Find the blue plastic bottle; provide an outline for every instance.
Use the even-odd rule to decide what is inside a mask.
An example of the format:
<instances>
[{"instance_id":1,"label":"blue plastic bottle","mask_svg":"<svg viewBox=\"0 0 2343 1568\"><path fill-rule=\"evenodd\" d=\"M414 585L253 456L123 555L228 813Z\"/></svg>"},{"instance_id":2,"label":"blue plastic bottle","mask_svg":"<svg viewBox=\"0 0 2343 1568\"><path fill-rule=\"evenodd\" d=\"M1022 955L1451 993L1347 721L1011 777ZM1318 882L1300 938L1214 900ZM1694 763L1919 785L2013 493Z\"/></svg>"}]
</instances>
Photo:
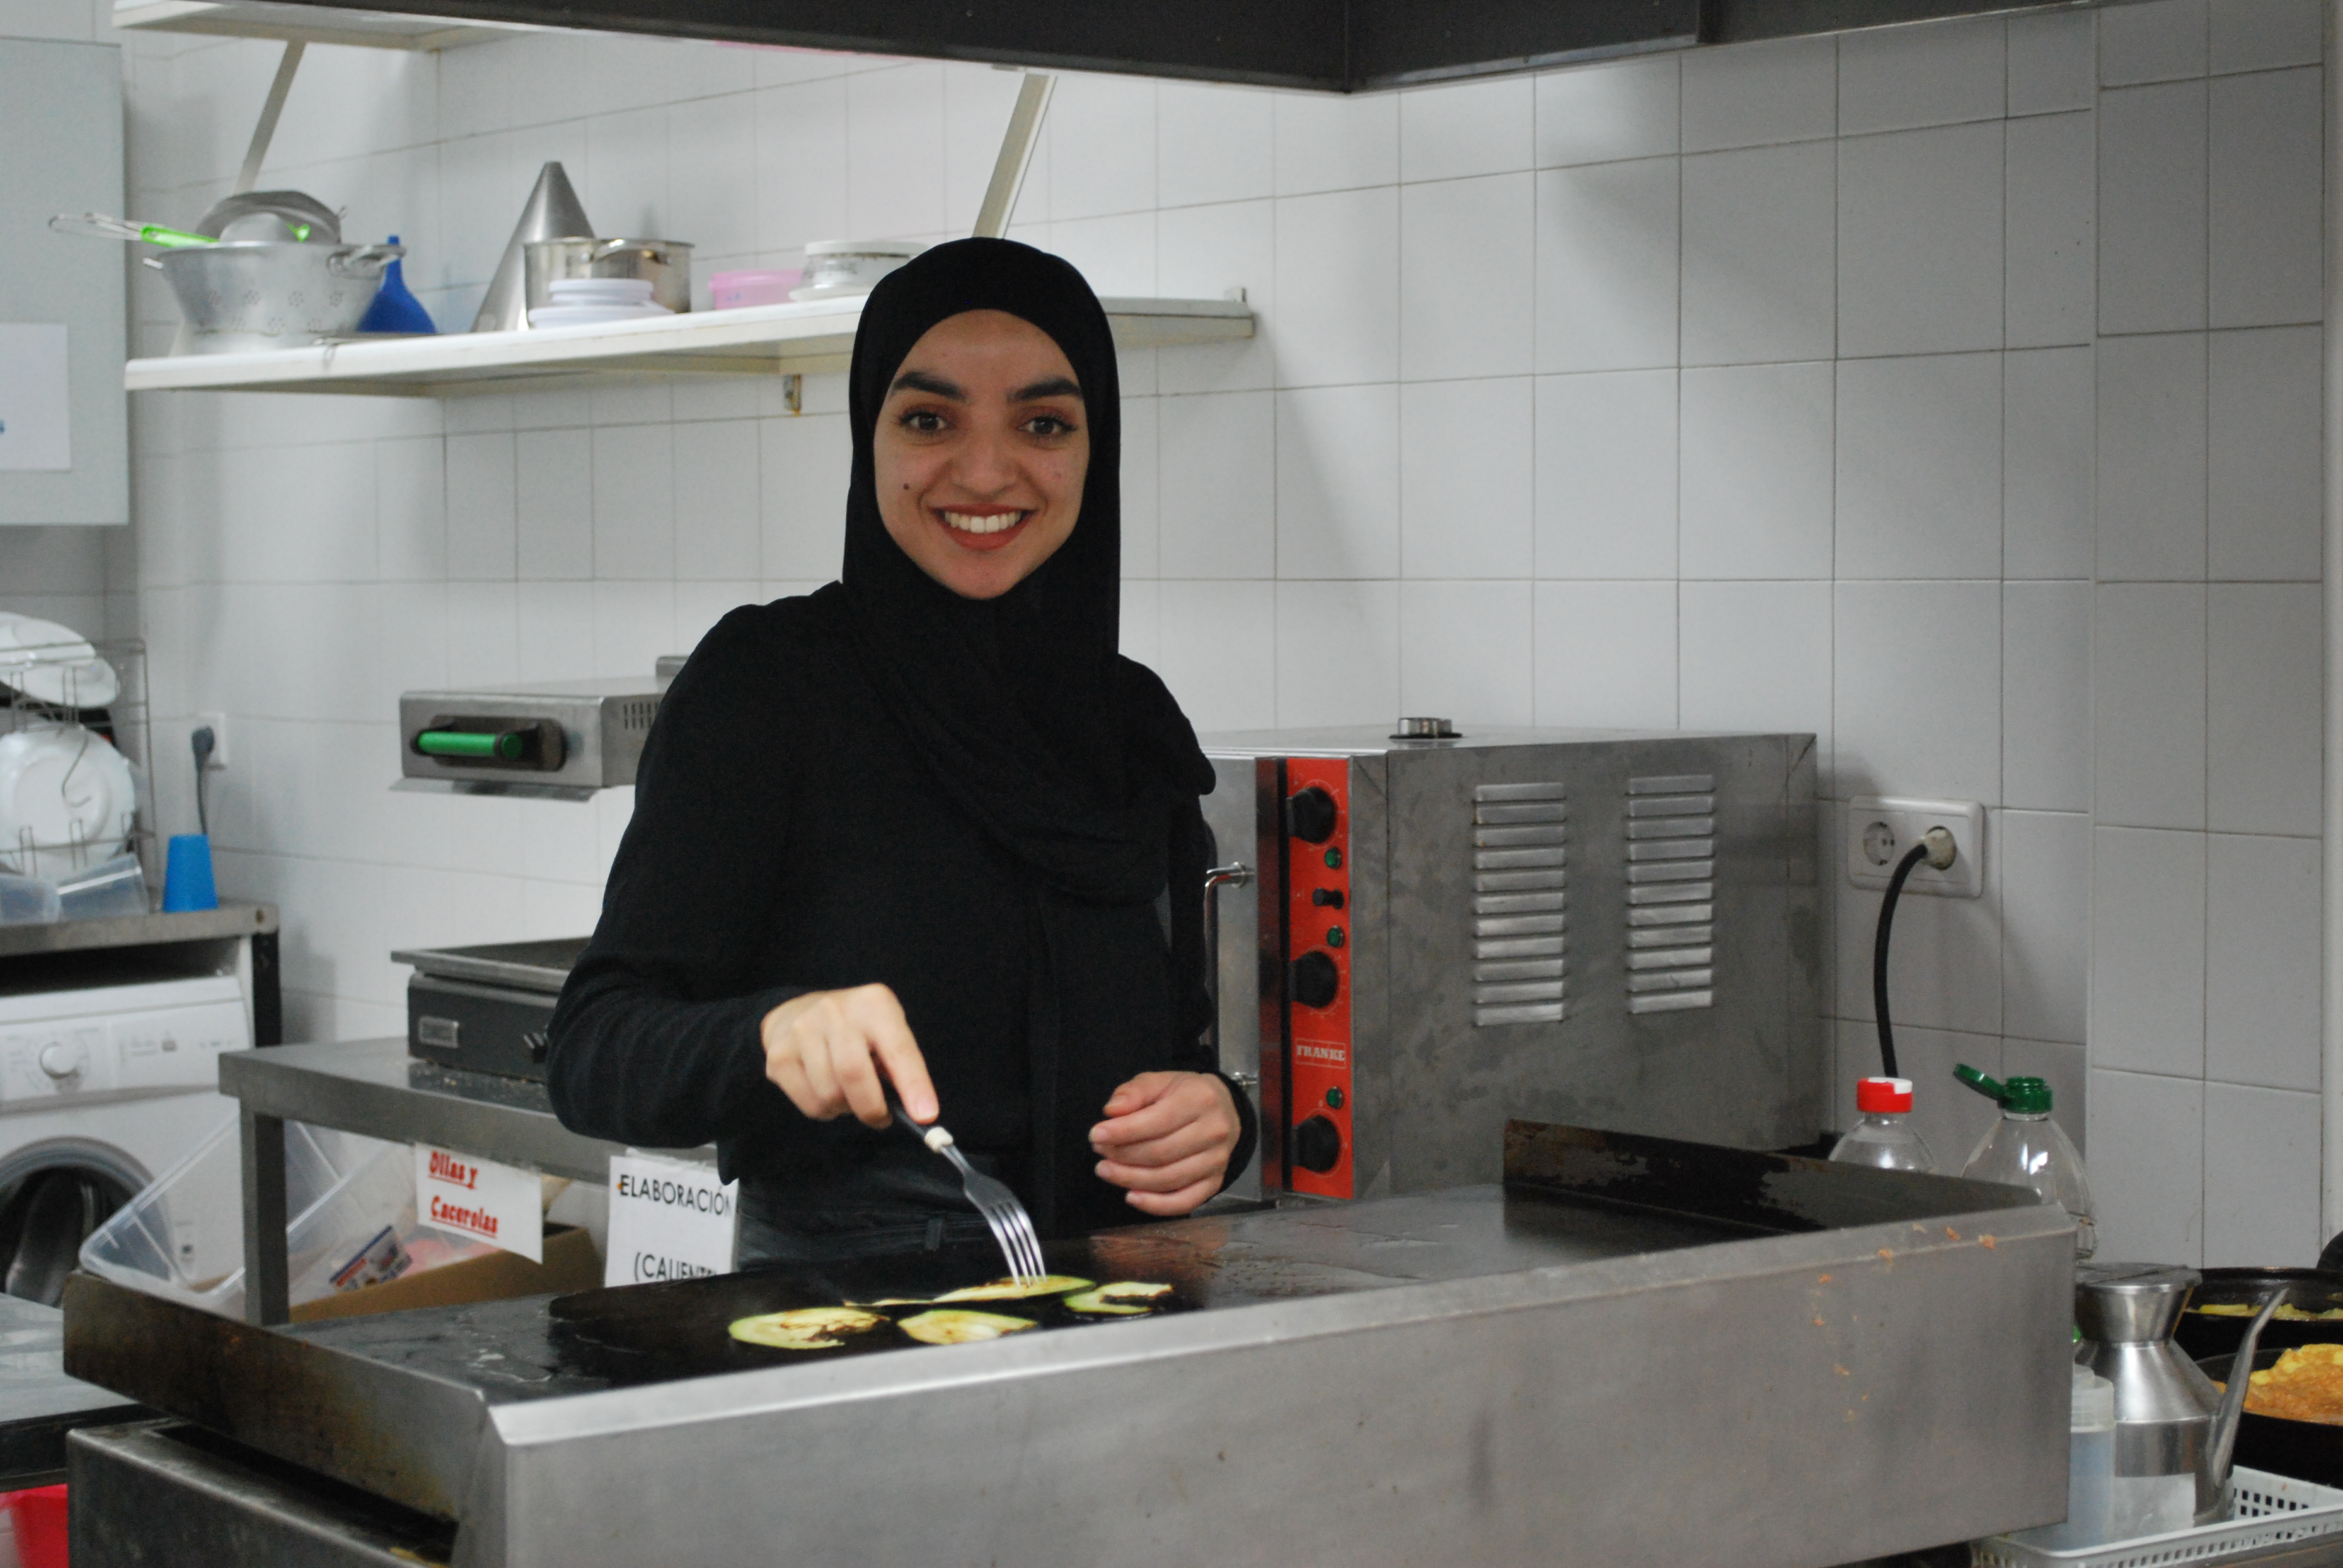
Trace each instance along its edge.
<instances>
[{"instance_id":1,"label":"blue plastic bottle","mask_svg":"<svg viewBox=\"0 0 2343 1568\"><path fill-rule=\"evenodd\" d=\"M401 259L393 259L386 267L380 288L357 329L362 333L435 334L436 327L426 309L404 284ZM398 236L391 235L388 243L398 244Z\"/></svg>"}]
</instances>

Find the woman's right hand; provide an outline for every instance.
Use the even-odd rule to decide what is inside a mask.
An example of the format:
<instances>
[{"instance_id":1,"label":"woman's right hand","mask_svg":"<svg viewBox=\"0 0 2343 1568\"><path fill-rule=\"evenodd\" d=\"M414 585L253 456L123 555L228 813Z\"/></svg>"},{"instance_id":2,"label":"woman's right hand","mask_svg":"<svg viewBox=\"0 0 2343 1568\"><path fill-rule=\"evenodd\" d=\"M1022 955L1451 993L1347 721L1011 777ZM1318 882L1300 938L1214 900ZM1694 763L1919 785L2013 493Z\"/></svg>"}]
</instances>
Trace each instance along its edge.
<instances>
[{"instance_id":1,"label":"woman's right hand","mask_svg":"<svg viewBox=\"0 0 2343 1568\"><path fill-rule=\"evenodd\" d=\"M940 1108L923 1060L895 994L883 983L842 990L809 992L783 1003L764 1016L760 1030L768 1076L808 1118L826 1121L850 1111L871 1128L886 1127L891 1119L881 1078L891 1083L910 1116L923 1125L937 1120Z\"/></svg>"}]
</instances>

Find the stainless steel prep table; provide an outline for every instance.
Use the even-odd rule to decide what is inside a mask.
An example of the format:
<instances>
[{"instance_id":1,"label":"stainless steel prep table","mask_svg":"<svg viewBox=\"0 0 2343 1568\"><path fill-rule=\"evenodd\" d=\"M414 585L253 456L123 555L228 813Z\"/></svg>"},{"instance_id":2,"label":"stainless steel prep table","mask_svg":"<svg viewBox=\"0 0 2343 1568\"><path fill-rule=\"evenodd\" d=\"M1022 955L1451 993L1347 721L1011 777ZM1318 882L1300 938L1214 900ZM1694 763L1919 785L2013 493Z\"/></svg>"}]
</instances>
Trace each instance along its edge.
<instances>
[{"instance_id":1,"label":"stainless steel prep table","mask_svg":"<svg viewBox=\"0 0 2343 1568\"><path fill-rule=\"evenodd\" d=\"M405 1040L395 1038L340 1043L299 1045L224 1055L220 1064L220 1091L240 1102L248 1319L258 1324L289 1322L284 1123L294 1121L395 1141L427 1142L596 1184L607 1181L609 1156L625 1152L624 1146L577 1135L559 1125L542 1083L449 1069L410 1058ZM714 1150L662 1151L713 1162Z\"/></svg>"},{"instance_id":2,"label":"stainless steel prep table","mask_svg":"<svg viewBox=\"0 0 2343 1568\"><path fill-rule=\"evenodd\" d=\"M201 1511L250 1563L390 1563L386 1509L407 1552L470 1568L838 1562L1109 1565L1457 1563L1815 1568L2048 1521L2063 1512L2072 1231L2065 1213L2014 1189L1521 1122L1508 1131L1507 1185L1134 1228L1051 1245L1054 1270L1173 1282L1182 1311L950 1347L892 1345L807 1360L739 1345L722 1333L727 1312L846 1294L867 1282L775 1271L273 1329L248 1327L79 1275L67 1292L67 1366L191 1424L75 1433L72 1480L95 1510L74 1543L79 1568L150 1562L138 1543ZM375 1511L333 1525L338 1495ZM938 1268L909 1259L853 1268Z\"/></svg>"}]
</instances>

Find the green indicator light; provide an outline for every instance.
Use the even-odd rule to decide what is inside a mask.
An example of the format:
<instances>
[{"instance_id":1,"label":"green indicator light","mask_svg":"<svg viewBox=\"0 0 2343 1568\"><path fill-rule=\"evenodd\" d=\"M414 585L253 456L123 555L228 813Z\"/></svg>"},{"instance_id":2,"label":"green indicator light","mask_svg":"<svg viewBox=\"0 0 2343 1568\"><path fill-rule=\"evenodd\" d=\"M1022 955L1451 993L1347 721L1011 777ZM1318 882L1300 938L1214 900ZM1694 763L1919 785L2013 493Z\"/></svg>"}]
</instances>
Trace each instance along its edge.
<instances>
[{"instance_id":1,"label":"green indicator light","mask_svg":"<svg viewBox=\"0 0 2343 1568\"><path fill-rule=\"evenodd\" d=\"M1329 929L1326 938L1327 946L1338 949L1344 945L1346 938L1343 929L1338 925Z\"/></svg>"},{"instance_id":2,"label":"green indicator light","mask_svg":"<svg viewBox=\"0 0 2343 1568\"><path fill-rule=\"evenodd\" d=\"M1342 1090L1338 1087L1329 1089L1325 1095L1325 1102L1328 1107L1334 1109L1340 1109L1343 1106L1345 1098Z\"/></svg>"},{"instance_id":3,"label":"green indicator light","mask_svg":"<svg viewBox=\"0 0 2343 1568\"><path fill-rule=\"evenodd\" d=\"M1324 854L1324 864L1330 869L1339 869L1343 865L1342 851L1336 848L1329 848Z\"/></svg>"}]
</instances>

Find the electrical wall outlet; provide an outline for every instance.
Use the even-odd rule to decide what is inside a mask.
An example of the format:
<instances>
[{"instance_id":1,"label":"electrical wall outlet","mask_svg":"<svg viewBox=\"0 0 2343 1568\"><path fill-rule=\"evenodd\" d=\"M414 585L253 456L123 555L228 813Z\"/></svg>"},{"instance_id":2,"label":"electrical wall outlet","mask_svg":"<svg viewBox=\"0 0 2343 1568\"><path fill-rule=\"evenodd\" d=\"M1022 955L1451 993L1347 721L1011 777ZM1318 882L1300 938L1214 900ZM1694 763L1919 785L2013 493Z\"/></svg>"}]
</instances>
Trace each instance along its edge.
<instances>
[{"instance_id":1,"label":"electrical wall outlet","mask_svg":"<svg viewBox=\"0 0 2343 1568\"><path fill-rule=\"evenodd\" d=\"M1926 799L1857 797L1850 801L1846 809L1845 859L1848 879L1856 887L1885 890L1898 861L1931 827L1943 827L1954 835L1957 853L1952 866L1938 871L1924 859L1916 864L1905 882L1905 893L1975 899L1984 892L1985 849L1985 809L1978 802Z\"/></svg>"},{"instance_id":2,"label":"electrical wall outlet","mask_svg":"<svg viewBox=\"0 0 2343 1568\"><path fill-rule=\"evenodd\" d=\"M230 756L227 716L223 712L198 712L189 728L190 735L196 729L208 727L213 730L214 749L209 757L206 770L226 770L230 765Z\"/></svg>"}]
</instances>

